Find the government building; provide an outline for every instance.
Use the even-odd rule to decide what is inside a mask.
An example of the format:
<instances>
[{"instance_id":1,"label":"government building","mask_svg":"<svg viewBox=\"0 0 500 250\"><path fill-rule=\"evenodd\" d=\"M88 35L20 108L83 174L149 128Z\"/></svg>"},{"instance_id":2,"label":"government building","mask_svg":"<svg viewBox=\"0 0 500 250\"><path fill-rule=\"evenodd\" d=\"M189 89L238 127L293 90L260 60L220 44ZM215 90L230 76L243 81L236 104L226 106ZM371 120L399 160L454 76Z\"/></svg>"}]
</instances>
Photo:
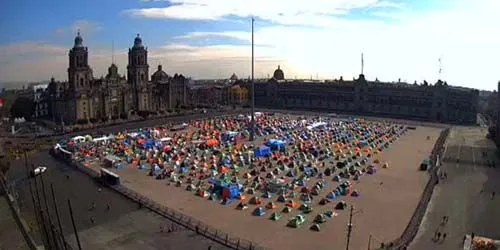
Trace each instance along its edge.
<instances>
[{"instance_id":1,"label":"government building","mask_svg":"<svg viewBox=\"0 0 500 250\"><path fill-rule=\"evenodd\" d=\"M358 78L351 81L341 79L321 81L316 80L286 80L283 70L278 67L270 80L255 82L255 107L289 110L307 110L387 117L462 124L476 124L479 94L479 90L451 86L440 80L434 85L426 84L410 84L401 82L391 83L366 80L364 75L360 74Z\"/></svg>"},{"instance_id":2,"label":"government building","mask_svg":"<svg viewBox=\"0 0 500 250\"><path fill-rule=\"evenodd\" d=\"M188 104L188 79L181 75L170 76L164 72L161 65L158 66L157 71L149 76L148 51L139 35L135 38L133 46L129 49L128 56L127 77L118 74L118 69L115 63L111 64L105 77L94 78L92 69L88 63L88 48L84 46L82 37L79 32L74 41L74 46L69 50L68 81L62 82L51 79L45 94L49 108L48 114L55 121L73 124L79 122L97 121L129 117L130 112L156 112L171 109L175 109Z\"/></svg>"}]
</instances>

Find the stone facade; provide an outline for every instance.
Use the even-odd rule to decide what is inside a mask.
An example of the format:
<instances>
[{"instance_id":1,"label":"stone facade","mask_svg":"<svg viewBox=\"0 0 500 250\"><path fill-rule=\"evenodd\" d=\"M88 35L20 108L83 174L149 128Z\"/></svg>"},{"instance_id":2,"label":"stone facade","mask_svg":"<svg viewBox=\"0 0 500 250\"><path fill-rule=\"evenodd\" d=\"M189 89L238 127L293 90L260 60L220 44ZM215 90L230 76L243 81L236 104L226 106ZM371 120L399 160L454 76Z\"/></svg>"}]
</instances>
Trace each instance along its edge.
<instances>
[{"instance_id":1,"label":"stone facade","mask_svg":"<svg viewBox=\"0 0 500 250\"><path fill-rule=\"evenodd\" d=\"M94 78L92 70L88 63L88 48L83 46L83 40L79 32L74 41L74 46L69 52L68 82L61 82L51 79L45 96L48 100L49 112L53 120L71 123L82 121L113 119L128 117L131 112L154 112L167 109L178 108L187 104L187 80L184 76L175 74L174 77L169 77L162 69L161 64L153 75L150 81L149 76L148 52L139 35L134 39L133 47L129 49L128 56L127 77L119 75L117 66L113 64L109 67L107 77Z\"/></svg>"},{"instance_id":2,"label":"stone facade","mask_svg":"<svg viewBox=\"0 0 500 250\"><path fill-rule=\"evenodd\" d=\"M314 110L365 115L385 116L389 117L464 124L476 123L479 94L479 90L448 86L445 82L439 81L433 86L426 83L422 85L402 83L387 83L376 81L368 81L361 75L352 81L336 80L327 81L279 80L274 77L267 81L256 81L255 86L255 101L256 107L281 109ZM284 75L282 70L278 68L274 75L280 78Z\"/></svg>"}]
</instances>

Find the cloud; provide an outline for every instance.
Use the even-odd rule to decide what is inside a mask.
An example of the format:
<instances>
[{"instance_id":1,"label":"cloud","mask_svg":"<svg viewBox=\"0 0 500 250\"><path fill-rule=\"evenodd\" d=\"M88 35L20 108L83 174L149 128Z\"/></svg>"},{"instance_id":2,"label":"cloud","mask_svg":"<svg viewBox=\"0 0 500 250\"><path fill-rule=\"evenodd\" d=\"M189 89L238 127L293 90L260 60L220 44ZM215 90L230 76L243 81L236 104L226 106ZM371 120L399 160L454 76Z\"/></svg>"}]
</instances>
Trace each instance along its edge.
<instances>
[{"instance_id":1,"label":"cloud","mask_svg":"<svg viewBox=\"0 0 500 250\"><path fill-rule=\"evenodd\" d=\"M246 78L249 74L251 65L251 47L241 45L230 45L194 46L181 43L173 43L158 47L149 47L148 59L151 74L155 71L158 64L162 64L165 71L170 74L180 73L198 79L228 78L234 71L238 76ZM21 45L15 44L0 46L0 55L5 62L0 69L0 82L22 82L43 81L54 77L59 80L67 80L68 59L67 52L70 48L36 42L26 42ZM92 45L87 45L89 49L89 61L94 73L94 77L99 78L107 73L107 69L112 62L112 53L111 49L93 47ZM272 49L256 47L256 77L265 77L270 74L269 69L274 69L278 64L287 65L284 61L274 54ZM125 75L128 61L127 56L128 48L116 48L114 54L115 62L118 66L121 74ZM30 55L30 60L22 60L21 55Z\"/></svg>"},{"instance_id":2,"label":"cloud","mask_svg":"<svg viewBox=\"0 0 500 250\"><path fill-rule=\"evenodd\" d=\"M496 29L496 23L500 23L500 17L496 14L500 9L500 3L489 0L457 1L455 5L444 8L425 11L417 13L402 7L395 13L378 11L378 15L386 15L392 21L357 19L351 19L336 17L315 16L307 21L297 21L297 23L316 22L315 20L325 19L323 27L316 27L280 25L262 26L261 22L256 21L255 44L265 45L269 48L256 48L256 52L263 56L270 52L274 57L287 62L293 69L284 68L285 72L305 78L318 74L320 78L330 78L342 76L346 78L357 76L360 71L360 53L365 52L365 73L369 79L379 78L380 80L395 81L400 78L409 82L426 80L434 81L441 77L452 84L487 89L494 89L498 78L496 66L500 53L496 45L500 43L500 34L492 31ZM203 39L213 37L231 38L249 42L251 36L248 31L234 30L226 30L218 32L206 32L200 31L188 33L176 38L177 43L190 42L194 39ZM439 75L439 57L443 58L442 62L443 73ZM273 67L269 67L266 72L272 72Z\"/></svg>"},{"instance_id":3,"label":"cloud","mask_svg":"<svg viewBox=\"0 0 500 250\"><path fill-rule=\"evenodd\" d=\"M272 1L268 5L250 4L243 0L227 2L221 1L203 1L208 7L221 6L220 12L188 13L175 12L180 16L189 14L193 17L226 18L229 12L238 17L254 12L255 8L263 9L259 16L271 16L279 21L271 24L257 20L255 26L256 78L271 74L279 63L287 78L308 78L312 77L335 78L342 76L347 80L360 74L360 56L363 51L365 64L364 72L368 79L378 79L386 81L396 81L400 78L409 82L426 80L433 83L439 77L451 84L486 89L494 89L498 80L498 66L500 33L494 31L499 20L500 2L491 0L459 0L451 2L453 5L416 12L404 6L374 0L354 1L331 1L332 9L301 5L301 1L291 1L287 4ZM160 62L168 74L179 73L196 78L227 78L234 72L241 77L247 77L250 73L250 63L251 49L249 45L234 45L233 38L249 44L251 36L249 30L224 30L214 22L215 31L200 30L181 35L161 46L149 46L150 75ZM26 42L21 45L0 45L0 62L4 62L0 68L0 81L39 80L49 79L53 75L58 79L67 79L67 48L41 42ZM111 49L104 49L88 44L90 53L89 58L96 77L104 76L111 61ZM385 17L381 19L359 19L330 13L342 13L360 6L375 6L371 14ZM125 73L127 62L126 48L116 48L115 58L121 73ZM230 38L216 45L206 46L194 46L193 40L212 38ZM190 5L200 11L201 0L181 1L172 2L176 6ZM438 57L442 57L443 74L439 76ZM278 9L283 12L284 16L274 15ZM310 27L307 23L317 23L316 27ZM319 0L306 1L310 5ZM27 55L35 59L25 61ZM392 6L387 9L379 6ZM296 17L289 17L294 12Z\"/></svg>"},{"instance_id":4,"label":"cloud","mask_svg":"<svg viewBox=\"0 0 500 250\"><path fill-rule=\"evenodd\" d=\"M201 20L217 20L232 16L240 17L244 18L252 16L279 24L296 25L300 24L307 25L322 26L331 24L332 15L337 15L346 14L352 10L364 8L377 9L381 8L388 9L397 9L402 7L402 4L388 1L374 0L318 0L300 1L278 0L268 1L260 0L170 0L169 6L161 8L150 8L130 9L125 11L126 14L135 17L166 19Z\"/></svg>"},{"instance_id":5,"label":"cloud","mask_svg":"<svg viewBox=\"0 0 500 250\"><path fill-rule=\"evenodd\" d=\"M66 35L70 34L73 35L77 33L79 31L83 34L87 35L85 36L91 35L103 29L102 25L96 22L88 20L77 20L70 25L71 26L61 27L57 29L56 30L56 34L61 35Z\"/></svg>"}]
</instances>

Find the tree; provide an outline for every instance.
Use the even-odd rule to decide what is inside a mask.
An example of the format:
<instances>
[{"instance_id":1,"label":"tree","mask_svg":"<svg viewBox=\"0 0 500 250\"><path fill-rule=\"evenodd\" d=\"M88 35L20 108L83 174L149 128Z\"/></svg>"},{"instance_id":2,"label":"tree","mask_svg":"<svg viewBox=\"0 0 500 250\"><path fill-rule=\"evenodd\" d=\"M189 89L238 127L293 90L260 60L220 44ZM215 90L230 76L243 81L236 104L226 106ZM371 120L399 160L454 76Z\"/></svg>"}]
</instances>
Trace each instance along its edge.
<instances>
[{"instance_id":1,"label":"tree","mask_svg":"<svg viewBox=\"0 0 500 250\"><path fill-rule=\"evenodd\" d=\"M31 99L24 97L18 97L14 102L11 107L10 112L12 118L24 117L27 120L31 120L32 117L34 113L35 107L35 103Z\"/></svg>"}]
</instances>

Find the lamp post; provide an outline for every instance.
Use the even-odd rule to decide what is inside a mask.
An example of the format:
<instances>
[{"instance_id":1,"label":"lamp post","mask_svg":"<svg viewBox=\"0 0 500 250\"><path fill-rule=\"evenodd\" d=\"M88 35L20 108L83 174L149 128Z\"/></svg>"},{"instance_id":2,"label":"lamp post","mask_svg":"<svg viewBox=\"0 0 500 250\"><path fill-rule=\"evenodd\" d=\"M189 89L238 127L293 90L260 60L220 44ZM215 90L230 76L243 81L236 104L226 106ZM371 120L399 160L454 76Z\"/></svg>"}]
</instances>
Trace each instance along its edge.
<instances>
[{"instance_id":1,"label":"lamp post","mask_svg":"<svg viewBox=\"0 0 500 250\"><path fill-rule=\"evenodd\" d=\"M252 32L251 39L251 47L252 45L251 54L252 52L251 59L251 128L249 141L254 141L255 137L255 92L254 71L254 19L252 16L251 23L251 34Z\"/></svg>"}]
</instances>

